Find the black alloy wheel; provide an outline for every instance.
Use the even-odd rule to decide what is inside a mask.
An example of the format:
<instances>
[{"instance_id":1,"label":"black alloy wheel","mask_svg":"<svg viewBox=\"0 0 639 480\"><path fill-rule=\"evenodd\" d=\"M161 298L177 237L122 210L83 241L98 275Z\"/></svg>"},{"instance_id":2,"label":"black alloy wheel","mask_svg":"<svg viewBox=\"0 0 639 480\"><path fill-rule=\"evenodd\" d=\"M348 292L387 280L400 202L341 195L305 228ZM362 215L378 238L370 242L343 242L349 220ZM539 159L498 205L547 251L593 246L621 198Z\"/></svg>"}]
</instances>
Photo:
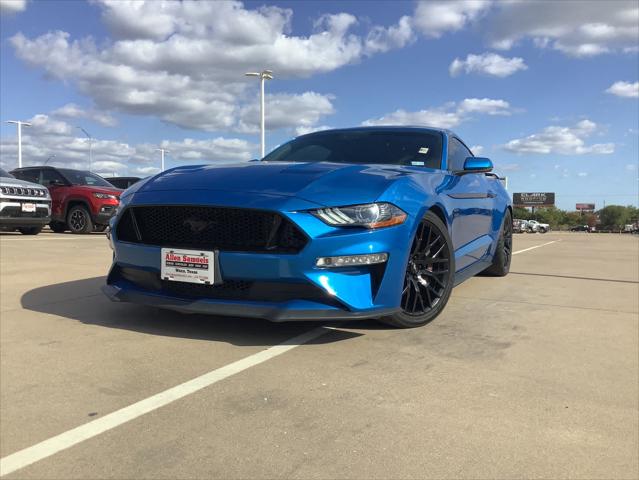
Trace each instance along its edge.
<instances>
[{"instance_id":1,"label":"black alloy wheel","mask_svg":"<svg viewBox=\"0 0 639 480\"><path fill-rule=\"evenodd\" d=\"M512 250L513 234L512 217L510 212L508 209L504 216L503 223L497 243L495 248L495 252L491 266L482 272L481 275L494 276L503 276L508 275L512 258Z\"/></svg>"},{"instance_id":2,"label":"black alloy wheel","mask_svg":"<svg viewBox=\"0 0 639 480\"><path fill-rule=\"evenodd\" d=\"M454 272L454 257L450 237L444 223L434 214L429 211L419 225L412 243L404 278L401 294L401 311L381 320L394 326L408 328L424 325L432 320L442 311L448 300L453 286Z\"/></svg>"},{"instance_id":3,"label":"black alloy wheel","mask_svg":"<svg viewBox=\"0 0 639 480\"><path fill-rule=\"evenodd\" d=\"M82 206L74 206L69 212L67 219L67 225L73 234L84 234L92 232L94 227L88 211Z\"/></svg>"},{"instance_id":4,"label":"black alloy wheel","mask_svg":"<svg viewBox=\"0 0 639 480\"><path fill-rule=\"evenodd\" d=\"M402 293L401 307L406 314L416 316L422 315L433 309L441 299L446 290L450 272L450 256L442 233L437 230L433 225L423 221L418 228L417 234L412 246L406 271Z\"/></svg>"},{"instance_id":5,"label":"black alloy wheel","mask_svg":"<svg viewBox=\"0 0 639 480\"><path fill-rule=\"evenodd\" d=\"M513 228L512 222L509 215L504 219L503 236L503 267L509 269L511 261L512 255Z\"/></svg>"}]
</instances>

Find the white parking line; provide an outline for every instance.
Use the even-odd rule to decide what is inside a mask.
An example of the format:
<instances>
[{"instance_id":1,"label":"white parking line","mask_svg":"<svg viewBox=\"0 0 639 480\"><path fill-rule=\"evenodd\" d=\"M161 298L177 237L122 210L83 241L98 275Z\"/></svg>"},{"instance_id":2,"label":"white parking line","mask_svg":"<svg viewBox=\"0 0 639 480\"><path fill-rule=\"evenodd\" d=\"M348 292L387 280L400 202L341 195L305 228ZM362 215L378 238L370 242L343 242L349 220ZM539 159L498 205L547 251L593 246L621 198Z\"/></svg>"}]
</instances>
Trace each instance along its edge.
<instances>
[{"instance_id":1,"label":"white parking line","mask_svg":"<svg viewBox=\"0 0 639 480\"><path fill-rule=\"evenodd\" d=\"M528 251L542 247L559 241L560 240L554 240L543 244L538 245L524 249L511 253L514 255Z\"/></svg>"},{"instance_id":2,"label":"white parking line","mask_svg":"<svg viewBox=\"0 0 639 480\"><path fill-rule=\"evenodd\" d=\"M237 361L209 372L193 379L140 401L85 424L0 459L0 477L9 474L100 434L214 384L220 381L289 351L314 339L332 330L326 327L318 327L276 345Z\"/></svg>"}]
</instances>

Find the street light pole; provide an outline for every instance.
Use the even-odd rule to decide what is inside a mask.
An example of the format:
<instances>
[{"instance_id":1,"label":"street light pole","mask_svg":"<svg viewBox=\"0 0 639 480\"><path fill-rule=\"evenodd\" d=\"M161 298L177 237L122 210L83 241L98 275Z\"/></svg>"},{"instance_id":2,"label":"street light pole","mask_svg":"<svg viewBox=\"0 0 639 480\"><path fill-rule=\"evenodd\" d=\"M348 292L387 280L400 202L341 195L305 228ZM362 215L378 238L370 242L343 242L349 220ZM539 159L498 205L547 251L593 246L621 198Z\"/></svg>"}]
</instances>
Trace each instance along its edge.
<instances>
[{"instance_id":1,"label":"street light pole","mask_svg":"<svg viewBox=\"0 0 639 480\"><path fill-rule=\"evenodd\" d=\"M159 148L155 150L161 152L161 171L162 173L165 169L165 153L169 153L170 151L166 149L162 148Z\"/></svg>"},{"instance_id":2,"label":"street light pole","mask_svg":"<svg viewBox=\"0 0 639 480\"><path fill-rule=\"evenodd\" d=\"M264 158L265 154L265 85L265 80L269 80L273 79L273 72L270 70L264 70L261 72L249 72L244 74L248 76L260 77L260 120L261 158Z\"/></svg>"},{"instance_id":3,"label":"street light pole","mask_svg":"<svg viewBox=\"0 0 639 480\"><path fill-rule=\"evenodd\" d=\"M46 164L52 159L56 157L56 155L54 154L50 155L49 156L45 162L44 161L44 165L48 165Z\"/></svg>"},{"instance_id":4,"label":"street light pole","mask_svg":"<svg viewBox=\"0 0 639 480\"><path fill-rule=\"evenodd\" d=\"M89 141L89 171L93 170L92 169L92 143L93 139L91 135L83 128L81 126L77 126L78 130L79 129L85 134Z\"/></svg>"},{"instance_id":5,"label":"street light pole","mask_svg":"<svg viewBox=\"0 0 639 480\"><path fill-rule=\"evenodd\" d=\"M22 166L22 126L31 127L31 123L19 121L8 121L5 123L15 124L17 125L18 147L18 167L21 168Z\"/></svg>"}]
</instances>

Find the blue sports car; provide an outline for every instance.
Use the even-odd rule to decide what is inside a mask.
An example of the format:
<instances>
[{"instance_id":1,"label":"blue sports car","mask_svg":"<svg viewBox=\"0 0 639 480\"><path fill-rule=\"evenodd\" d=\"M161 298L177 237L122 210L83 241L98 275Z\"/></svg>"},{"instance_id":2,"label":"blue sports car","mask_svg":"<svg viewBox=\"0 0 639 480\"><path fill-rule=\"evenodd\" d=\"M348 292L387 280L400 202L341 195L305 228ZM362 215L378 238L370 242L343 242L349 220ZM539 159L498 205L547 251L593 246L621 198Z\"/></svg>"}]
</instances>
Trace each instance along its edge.
<instances>
[{"instance_id":1,"label":"blue sports car","mask_svg":"<svg viewBox=\"0 0 639 480\"><path fill-rule=\"evenodd\" d=\"M443 310L454 286L479 273L504 277L509 271L512 243L511 203L489 159L476 157L454 133L445 130L414 127L371 127L322 131L304 135L278 147L260 161L218 166L187 166L175 168L136 183L122 194L119 210L111 222L110 242L115 254L104 291L114 301L139 303L187 312L264 318L272 321L375 318L398 327L413 327L427 324Z\"/></svg>"}]
</instances>

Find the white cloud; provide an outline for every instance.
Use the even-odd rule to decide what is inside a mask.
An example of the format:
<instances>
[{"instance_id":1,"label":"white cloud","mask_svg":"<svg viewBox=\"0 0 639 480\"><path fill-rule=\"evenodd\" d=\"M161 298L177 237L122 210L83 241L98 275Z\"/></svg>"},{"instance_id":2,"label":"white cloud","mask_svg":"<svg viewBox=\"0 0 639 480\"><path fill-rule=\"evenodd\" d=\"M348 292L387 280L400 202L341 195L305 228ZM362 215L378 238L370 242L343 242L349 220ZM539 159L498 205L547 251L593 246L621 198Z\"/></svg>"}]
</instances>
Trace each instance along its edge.
<instances>
[{"instance_id":1,"label":"white cloud","mask_svg":"<svg viewBox=\"0 0 639 480\"><path fill-rule=\"evenodd\" d=\"M437 38L441 37L445 32L452 32L460 30L481 16L490 6L491 2L488 0L461 0L451 1L448 0L444 1L420 1L415 10L413 18L413 23L416 29L426 36Z\"/></svg>"},{"instance_id":2,"label":"white cloud","mask_svg":"<svg viewBox=\"0 0 639 480\"><path fill-rule=\"evenodd\" d=\"M461 123L461 119L457 112L445 111L441 109L428 109L411 112L401 109L399 109L376 119L368 119L361 124L365 126L386 125L419 125L443 128L452 128Z\"/></svg>"},{"instance_id":3,"label":"white cloud","mask_svg":"<svg viewBox=\"0 0 639 480\"><path fill-rule=\"evenodd\" d=\"M544 2L542 9L537 2L512 1L496 3L496 12L485 26L490 35L492 46L499 49L509 49L519 41L525 38L531 38L534 45L540 48L551 48L575 57L587 57L614 51L626 51L636 47L639 37L639 6L635 0L596 1L582 0L562 1Z\"/></svg>"},{"instance_id":4,"label":"white cloud","mask_svg":"<svg viewBox=\"0 0 639 480\"><path fill-rule=\"evenodd\" d=\"M0 0L0 13L5 14L13 14L25 11L27 4L27 0Z\"/></svg>"},{"instance_id":5,"label":"white cloud","mask_svg":"<svg viewBox=\"0 0 639 480\"><path fill-rule=\"evenodd\" d=\"M507 58L494 53L485 53L480 55L470 54L463 60L455 57L449 68L450 75L454 77L464 73L468 74L475 73L500 77L507 77L521 70L525 70L528 68L523 59L519 57Z\"/></svg>"},{"instance_id":6,"label":"white cloud","mask_svg":"<svg viewBox=\"0 0 639 480\"><path fill-rule=\"evenodd\" d=\"M348 13L321 16L314 24L314 32L307 36L292 35L292 10L270 6L251 9L238 2L155 2L95 0L115 38L113 42L97 44L92 38L73 39L68 32L54 31L31 39L20 32L9 40L18 57L30 65L43 69L49 76L73 83L94 101L96 108L150 116L187 128L209 131L239 129L242 115L248 102L254 103L253 96L258 83L244 76L245 72L266 66L272 69L278 79L309 76L330 71L360 60L364 54L364 40L351 32L358 20ZM293 128L299 126L292 118L286 125ZM401 38L401 31L391 38Z\"/></svg>"},{"instance_id":7,"label":"white cloud","mask_svg":"<svg viewBox=\"0 0 639 480\"><path fill-rule=\"evenodd\" d=\"M331 101L334 97L330 95L324 95L314 92L306 92L302 94L286 94L282 93L266 95L265 99L266 113L265 123L267 129L271 130L295 126L299 128L313 128L322 117L334 113L334 108ZM258 98L249 105L242 108L239 115L239 125L238 130L244 133L250 133L259 131L259 120L260 116Z\"/></svg>"},{"instance_id":8,"label":"white cloud","mask_svg":"<svg viewBox=\"0 0 639 480\"><path fill-rule=\"evenodd\" d=\"M635 164L626 164L625 169L629 171L632 171L637 170L637 165Z\"/></svg>"},{"instance_id":9,"label":"white cloud","mask_svg":"<svg viewBox=\"0 0 639 480\"><path fill-rule=\"evenodd\" d=\"M386 52L392 49L401 48L415 40L415 36L412 24L412 18L408 16L402 16L397 24L387 28L379 26L374 26L369 32L365 41L365 50L367 54Z\"/></svg>"},{"instance_id":10,"label":"white cloud","mask_svg":"<svg viewBox=\"0 0 639 480\"><path fill-rule=\"evenodd\" d=\"M618 96L622 97L635 98L639 97L639 81L633 83L622 81L618 81L611 85L605 92Z\"/></svg>"},{"instance_id":11,"label":"white cloud","mask_svg":"<svg viewBox=\"0 0 639 480\"><path fill-rule=\"evenodd\" d=\"M319 131L328 130L332 128L332 127L325 125L318 125L320 126L306 127L299 127L295 130L295 134L298 136Z\"/></svg>"},{"instance_id":12,"label":"white cloud","mask_svg":"<svg viewBox=\"0 0 639 480\"><path fill-rule=\"evenodd\" d=\"M586 172L580 172L576 175L579 177L587 177L588 175L588 173Z\"/></svg>"},{"instance_id":13,"label":"white cloud","mask_svg":"<svg viewBox=\"0 0 639 480\"><path fill-rule=\"evenodd\" d=\"M484 147L480 145L473 145L470 149L472 153L476 156L481 156L484 150Z\"/></svg>"},{"instance_id":14,"label":"white cloud","mask_svg":"<svg viewBox=\"0 0 639 480\"><path fill-rule=\"evenodd\" d=\"M110 127L117 125L117 120L113 117L110 114L94 110L84 110L76 104L69 103L52 112L52 115L65 118L81 118L93 121L103 126Z\"/></svg>"},{"instance_id":15,"label":"white cloud","mask_svg":"<svg viewBox=\"0 0 639 480\"><path fill-rule=\"evenodd\" d=\"M492 115L511 115L511 110L510 105L507 101L499 99L481 98L471 98L465 99L458 105L458 112L463 114L472 113L476 113Z\"/></svg>"},{"instance_id":16,"label":"white cloud","mask_svg":"<svg viewBox=\"0 0 639 480\"><path fill-rule=\"evenodd\" d=\"M549 126L542 130L542 132L530 135L524 138L516 139L510 141L504 145L504 149L521 154L555 154L572 155L595 154L610 154L614 152L615 145L611 143L585 145L585 139L594 133L599 130L599 126L590 120L584 119L572 127Z\"/></svg>"},{"instance_id":17,"label":"white cloud","mask_svg":"<svg viewBox=\"0 0 639 480\"><path fill-rule=\"evenodd\" d=\"M72 125L45 114L39 114L28 120L34 126L23 129L23 162L25 166L41 164L52 155L56 155L48 164L83 169L88 168L89 148L87 139ZM93 171L119 175L128 174L144 175L156 172L159 165L159 154L155 149L159 146L147 143L132 145L121 141L97 138L93 140ZM248 160L253 157L257 147L243 139L218 137L213 139L197 140L187 138L181 141L163 141L160 146L169 150L168 162L197 163L215 163ZM0 165L9 170L17 167L17 141L15 136L0 139Z\"/></svg>"},{"instance_id":18,"label":"white cloud","mask_svg":"<svg viewBox=\"0 0 639 480\"><path fill-rule=\"evenodd\" d=\"M506 100L484 98L480 99L476 98L468 98L458 103L452 102L441 107L410 112L402 109L386 114L379 118L366 120L361 124L366 126L383 125L420 125L443 128L453 128L465 121L469 120L476 114L499 115L511 115L511 109L510 105Z\"/></svg>"}]
</instances>

